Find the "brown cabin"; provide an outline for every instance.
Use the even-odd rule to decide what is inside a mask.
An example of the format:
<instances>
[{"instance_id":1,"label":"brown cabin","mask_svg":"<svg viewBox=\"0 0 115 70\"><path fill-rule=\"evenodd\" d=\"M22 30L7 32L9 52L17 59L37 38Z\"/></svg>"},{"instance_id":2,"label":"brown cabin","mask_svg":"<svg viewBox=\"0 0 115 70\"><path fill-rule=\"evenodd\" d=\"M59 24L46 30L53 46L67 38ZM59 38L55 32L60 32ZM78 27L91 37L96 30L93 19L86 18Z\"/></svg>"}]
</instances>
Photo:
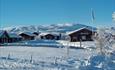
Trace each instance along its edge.
<instances>
[{"instance_id":1,"label":"brown cabin","mask_svg":"<svg viewBox=\"0 0 115 70\"><path fill-rule=\"evenodd\" d=\"M59 40L60 38L61 37L57 34L47 33L41 33L40 35L41 39L54 40Z\"/></svg>"},{"instance_id":2,"label":"brown cabin","mask_svg":"<svg viewBox=\"0 0 115 70\"><path fill-rule=\"evenodd\" d=\"M34 40L35 36L35 35L29 32L26 32L18 34L21 36L23 40Z\"/></svg>"},{"instance_id":3,"label":"brown cabin","mask_svg":"<svg viewBox=\"0 0 115 70\"><path fill-rule=\"evenodd\" d=\"M0 43L10 43L17 42L22 40L22 38L16 34L12 33L7 33L7 31L0 31Z\"/></svg>"},{"instance_id":4,"label":"brown cabin","mask_svg":"<svg viewBox=\"0 0 115 70\"><path fill-rule=\"evenodd\" d=\"M70 39L71 42L84 41L92 41L92 33L93 35L92 31L86 28L83 28L79 29L69 33L67 34L69 35L71 40Z\"/></svg>"}]
</instances>

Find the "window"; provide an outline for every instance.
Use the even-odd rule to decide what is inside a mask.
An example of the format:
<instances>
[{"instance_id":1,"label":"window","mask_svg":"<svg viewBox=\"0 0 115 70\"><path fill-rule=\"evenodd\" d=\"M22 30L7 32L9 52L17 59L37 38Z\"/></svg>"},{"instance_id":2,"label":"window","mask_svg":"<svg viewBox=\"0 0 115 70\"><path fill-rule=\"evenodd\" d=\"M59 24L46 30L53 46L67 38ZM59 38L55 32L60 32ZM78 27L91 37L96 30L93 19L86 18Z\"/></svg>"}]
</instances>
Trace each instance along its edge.
<instances>
[{"instance_id":1,"label":"window","mask_svg":"<svg viewBox=\"0 0 115 70\"><path fill-rule=\"evenodd\" d=\"M86 40L86 36L82 36L82 40Z\"/></svg>"}]
</instances>

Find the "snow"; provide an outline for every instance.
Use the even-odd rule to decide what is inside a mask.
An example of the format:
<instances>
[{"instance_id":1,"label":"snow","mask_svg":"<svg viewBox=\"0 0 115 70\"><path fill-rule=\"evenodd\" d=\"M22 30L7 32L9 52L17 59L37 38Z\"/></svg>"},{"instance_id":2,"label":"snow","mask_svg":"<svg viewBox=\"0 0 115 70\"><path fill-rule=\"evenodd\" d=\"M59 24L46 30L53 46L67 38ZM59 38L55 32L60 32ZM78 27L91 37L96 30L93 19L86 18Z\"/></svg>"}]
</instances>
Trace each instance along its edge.
<instances>
[{"instance_id":1,"label":"snow","mask_svg":"<svg viewBox=\"0 0 115 70\"><path fill-rule=\"evenodd\" d=\"M51 43L57 44L55 43L63 45L65 47L60 47L56 48L49 46L51 47L39 46L35 45L34 47L32 46L4 46L0 46L0 69L4 69L13 70L17 69L18 70L22 69L27 70L60 70L102 70L103 65L103 61L105 61L104 55L98 55L95 45L95 43L91 41L83 42L82 43L82 47L85 49L78 49L80 48L75 49L70 47L69 51L67 47L69 46L80 47L80 43L78 42L70 42L61 40L57 41L53 40L54 41L48 40L32 40L34 41L29 41L26 43L31 44L36 44L40 43L53 44ZM113 52L111 52L110 58L107 58L111 61L107 63L107 66L108 70L114 70L115 60L115 52L113 49ZM115 45L114 43L113 47ZM68 50L69 52L69 53L67 52Z\"/></svg>"},{"instance_id":2,"label":"snow","mask_svg":"<svg viewBox=\"0 0 115 70\"><path fill-rule=\"evenodd\" d=\"M55 36L59 36L59 33L55 32L43 32L38 35L43 36L50 34Z\"/></svg>"},{"instance_id":3,"label":"snow","mask_svg":"<svg viewBox=\"0 0 115 70\"><path fill-rule=\"evenodd\" d=\"M69 54L67 54L67 43L69 43L69 46L72 46L73 43L66 41L58 41L44 40L36 41L32 40L34 41L28 41L27 43L31 44L44 43L48 44L53 43L53 44L57 43L65 46L66 47L56 48L52 47L36 46L32 47L34 46L3 46L5 47L0 46L0 69L20 69L18 70L23 69L27 70L30 69L37 69L44 70L42 69L49 70L74 70L78 69L81 64L84 60L88 60L91 56L96 54L96 52L88 49L74 49L70 48L69 50ZM79 45L79 42L73 42L76 44L73 46L80 47L76 45ZM83 44L90 43L95 44L92 42L86 42L86 43L84 42Z\"/></svg>"},{"instance_id":4,"label":"snow","mask_svg":"<svg viewBox=\"0 0 115 70\"><path fill-rule=\"evenodd\" d=\"M62 27L65 26L72 26L74 25L69 23L66 23L62 24L58 24L56 25Z\"/></svg>"},{"instance_id":5,"label":"snow","mask_svg":"<svg viewBox=\"0 0 115 70\"><path fill-rule=\"evenodd\" d=\"M68 59L66 57L66 51L65 53L66 49L64 48L57 48L41 47L23 47L19 46L21 47L7 46L3 46L5 47L0 47L0 69L13 69L17 68L22 69L20 68L25 69L23 68L30 69L28 68L32 69L36 69L39 68L37 69L41 68L41 69L45 68L45 70L47 70L47 67L50 70L50 69L54 70L60 68L60 70L67 69L71 69L69 70L73 69L75 70L76 68L75 69L74 65L79 64L81 64L77 62L81 62L78 60L82 60L90 58L88 57L92 55L92 52L87 51L89 50L77 49L78 50L74 49L70 49L70 51ZM31 54L32 56L33 63L32 61L32 63L30 62L31 58ZM85 55L85 57L83 56L80 55ZM78 54L75 54L76 53Z\"/></svg>"},{"instance_id":6,"label":"snow","mask_svg":"<svg viewBox=\"0 0 115 70\"><path fill-rule=\"evenodd\" d=\"M63 47L63 45L58 42L56 40L30 40L30 41L21 41L21 42L16 42L16 43L4 43L3 45L6 45L6 46L23 46L24 47L26 46L27 47L28 46L28 47L52 47L53 48ZM2 45L2 44L1 45Z\"/></svg>"},{"instance_id":7,"label":"snow","mask_svg":"<svg viewBox=\"0 0 115 70\"><path fill-rule=\"evenodd\" d=\"M58 42L65 46L69 46L80 47L80 42L71 42L63 40L59 40L61 41L56 41ZM96 48L95 43L92 41L88 41L86 42L82 42L81 47L89 49L87 48Z\"/></svg>"},{"instance_id":8,"label":"snow","mask_svg":"<svg viewBox=\"0 0 115 70\"><path fill-rule=\"evenodd\" d=\"M111 53L113 54L110 54L109 58L108 56L101 55L97 55L93 56L89 59L89 63L91 64L85 66L81 66L80 70L91 70L89 69L94 70L115 70L115 61L114 63L115 59L111 59L114 58L115 58L115 53Z\"/></svg>"}]
</instances>

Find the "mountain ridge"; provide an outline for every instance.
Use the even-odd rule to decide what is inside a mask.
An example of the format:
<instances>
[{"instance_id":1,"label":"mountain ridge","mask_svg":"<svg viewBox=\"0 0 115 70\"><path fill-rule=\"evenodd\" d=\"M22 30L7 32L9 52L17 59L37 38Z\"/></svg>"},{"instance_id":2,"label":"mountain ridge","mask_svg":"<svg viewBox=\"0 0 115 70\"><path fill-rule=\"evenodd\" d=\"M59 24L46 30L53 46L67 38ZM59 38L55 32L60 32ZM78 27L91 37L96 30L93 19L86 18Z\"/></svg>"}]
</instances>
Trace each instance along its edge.
<instances>
[{"instance_id":1,"label":"mountain ridge","mask_svg":"<svg viewBox=\"0 0 115 70\"><path fill-rule=\"evenodd\" d=\"M9 32L13 32L17 33L22 32L64 32L76 30L77 28L84 27L92 28L91 26L83 25L85 24L71 23L66 23L64 24L58 24L44 25L35 26L33 25L27 26L13 27L4 28L3 30L5 30ZM92 27L94 28L96 27Z\"/></svg>"}]
</instances>

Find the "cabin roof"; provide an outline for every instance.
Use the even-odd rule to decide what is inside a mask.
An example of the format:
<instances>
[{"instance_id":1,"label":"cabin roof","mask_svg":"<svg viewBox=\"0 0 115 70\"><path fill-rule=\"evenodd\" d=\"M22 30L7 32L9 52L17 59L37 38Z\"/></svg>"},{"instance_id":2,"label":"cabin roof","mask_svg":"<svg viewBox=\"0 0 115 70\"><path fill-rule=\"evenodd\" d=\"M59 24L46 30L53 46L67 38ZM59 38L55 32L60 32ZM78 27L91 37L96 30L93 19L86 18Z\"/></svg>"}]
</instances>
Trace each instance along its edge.
<instances>
[{"instance_id":1,"label":"cabin roof","mask_svg":"<svg viewBox=\"0 0 115 70\"><path fill-rule=\"evenodd\" d=\"M8 33L9 37L12 38L22 38L20 36L14 33Z\"/></svg>"},{"instance_id":2,"label":"cabin roof","mask_svg":"<svg viewBox=\"0 0 115 70\"><path fill-rule=\"evenodd\" d=\"M53 32L46 32L44 33L40 33L40 36L44 36L50 34L55 36L59 36L59 33Z\"/></svg>"},{"instance_id":3,"label":"cabin roof","mask_svg":"<svg viewBox=\"0 0 115 70\"><path fill-rule=\"evenodd\" d=\"M29 36L34 36L36 35L30 32L21 32L18 34L25 34Z\"/></svg>"},{"instance_id":4,"label":"cabin roof","mask_svg":"<svg viewBox=\"0 0 115 70\"><path fill-rule=\"evenodd\" d=\"M42 35L43 36L48 34L50 33L41 33L38 35Z\"/></svg>"},{"instance_id":5,"label":"cabin roof","mask_svg":"<svg viewBox=\"0 0 115 70\"><path fill-rule=\"evenodd\" d=\"M8 33L8 36L11 38L20 38L20 36L16 35L18 34L12 33ZM4 34L5 30L0 30L0 37Z\"/></svg>"},{"instance_id":6,"label":"cabin roof","mask_svg":"<svg viewBox=\"0 0 115 70\"><path fill-rule=\"evenodd\" d=\"M85 27L81 27L83 28L79 28L73 31L67 32L65 33L68 35L73 34L71 33L77 32L83 29L85 29L95 32L96 30L96 29Z\"/></svg>"}]
</instances>

